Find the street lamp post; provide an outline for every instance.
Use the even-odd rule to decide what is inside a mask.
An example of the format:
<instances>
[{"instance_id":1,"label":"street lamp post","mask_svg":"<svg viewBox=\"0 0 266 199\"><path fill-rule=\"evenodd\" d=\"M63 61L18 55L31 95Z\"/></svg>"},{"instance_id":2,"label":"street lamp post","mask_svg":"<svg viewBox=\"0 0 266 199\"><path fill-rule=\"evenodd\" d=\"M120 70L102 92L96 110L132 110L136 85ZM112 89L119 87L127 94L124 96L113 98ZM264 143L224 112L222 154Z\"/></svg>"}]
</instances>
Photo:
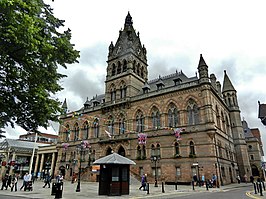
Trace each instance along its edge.
<instances>
[{"instance_id":1,"label":"street lamp post","mask_svg":"<svg viewBox=\"0 0 266 199\"><path fill-rule=\"evenodd\" d=\"M155 163L155 187L158 187L157 178L157 160L158 162L160 158L158 158L160 157L155 155L151 157L151 161Z\"/></svg>"},{"instance_id":2,"label":"street lamp post","mask_svg":"<svg viewBox=\"0 0 266 199\"><path fill-rule=\"evenodd\" d=\"M88 147L89 149L90 147L89 143L85 141L81 141L81 142L78 146L77 144L77 149L80 153L80 157L79 162L80 163L79 166L78 181L77 187L76 188L76 192L80 192L80 185L81 169L81 163L82 153L84 153L86 149L87 151Z\"/></svg>"}]
</instances>

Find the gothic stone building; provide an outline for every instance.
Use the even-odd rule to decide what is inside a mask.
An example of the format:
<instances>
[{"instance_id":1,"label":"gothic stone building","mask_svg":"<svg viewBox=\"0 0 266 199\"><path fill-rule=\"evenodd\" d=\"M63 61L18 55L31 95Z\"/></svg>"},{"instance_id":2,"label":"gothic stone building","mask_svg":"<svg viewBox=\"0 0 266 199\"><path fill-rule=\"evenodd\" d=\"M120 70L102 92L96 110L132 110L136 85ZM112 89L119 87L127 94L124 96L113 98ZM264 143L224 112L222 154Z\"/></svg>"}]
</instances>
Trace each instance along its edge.
<instances>
[{"instance_id":1,"label":"gothic stone building","mask_svg":"<svg viewBox=\"0 0 266 199\"><path fill-rule=\"evenodd\" d=\"M206 179L210 179L213 174L217 175L220 184L227 184L235 181L238 174L242 179L245 174L249 177L251 173L250 165L244 133L240 117L240 110L238 104L237 93L225 70L224 78L222 87L214 74L209 74L209 68L201 54L198 65L198 75L188 78L182 71L163 76L153 80L148 81L148 67L146 49L141 43L139 35L133 27L132 18L129 13L126 17L123 30L120 30L116 43L110 42L106 71L105 90L104 94L94 96L90 101L88 98L81 109L61 116L62 123L59 132L60 140L57 146L59 151L58 156L57 169L63 171L66 179L71 179L72 174L78 172L79 166L81 167L81 180L97 180L98 170L91 165L93 161L109 154L113 151L122 155L136 162L135 166L131 166L131 175L139 176L143 173L147 173L150 182L154 182L156 177L159 182L190 182L193 175L200 176L204 175ZM91 145L87 150L77 150L77 146L84 140ZM144 134L142 142L137 139L140 132ZM175 132L181 129L180 137L175 137ZM156 157L158 161L151 161L151 157ZM67 109L66 100L62 106Z\"/></svg>"}]
</instances>

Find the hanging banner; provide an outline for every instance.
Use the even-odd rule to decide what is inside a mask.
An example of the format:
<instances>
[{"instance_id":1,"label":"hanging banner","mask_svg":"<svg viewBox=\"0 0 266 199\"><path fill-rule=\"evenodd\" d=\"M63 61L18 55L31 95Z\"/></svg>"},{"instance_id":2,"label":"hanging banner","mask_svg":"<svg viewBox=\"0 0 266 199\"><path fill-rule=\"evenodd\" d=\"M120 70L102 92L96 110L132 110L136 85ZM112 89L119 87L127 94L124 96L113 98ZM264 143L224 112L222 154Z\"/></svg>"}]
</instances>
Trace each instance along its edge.
<instances>
[{"instance_id":1,"label":"hanging banner","mask_svg":"<svg viewBox=\"0 0 266 199\"><path fill-rule=\"evenodd\" d=\"M145 145L147 140L147 134L141 133L139 133L138 136L138 143L142 145Z\"/></svg>"},{"instance_id":2,"label":"hanging banner","mask_svg":"<svg viewBox=\"0 0 266 199\"><path fill-rule=\"evenodd\" d=\"M174 134L176 138L177 142L178 141L182 139L181 136L181 132L185 130L180 128L179 128L175 128L177 129L174 129Z\"/></svg>"}]
</instances>

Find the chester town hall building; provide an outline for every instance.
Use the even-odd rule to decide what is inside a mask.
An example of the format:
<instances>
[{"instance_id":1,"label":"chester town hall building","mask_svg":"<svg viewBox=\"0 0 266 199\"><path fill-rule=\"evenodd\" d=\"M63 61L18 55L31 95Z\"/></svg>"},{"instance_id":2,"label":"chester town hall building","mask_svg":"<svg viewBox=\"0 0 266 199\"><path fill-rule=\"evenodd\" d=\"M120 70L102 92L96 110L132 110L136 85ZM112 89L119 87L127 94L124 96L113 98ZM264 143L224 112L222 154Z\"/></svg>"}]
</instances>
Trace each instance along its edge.
<instances>
[{"instance_id":1,"label":"chester town hall building","mask_svg":"<svg viewBox=\"0 0 266 199\"><path fill-rule=\"evenodd\" d=\"M96 181L99 173L98 168L92 165L93 161L114 152L133 160L137 164L130 167L131 175L138 177L146 173L150 182L154 182L156 176L159 182L190 182L194 175L200 176L204 175L206 179L211 179L212 175L217 174L219 184L228 184L236 181L237 174L243 179L244 175L251 176L253 171L248 152L248 147L245 137L240 115L240 110L238 103L237 92L225 70L222 86L214 74L209 74L209 68L201 54L197 68L198 72L195 77L187 77L182 71L162 76L152 80L148 80L148 67L146 49L140 40L139 33L134 31L132 18L129 13L126 17L123 30L120 30L116 43L111 42L107 62L105 86L105 93L94 96L91 100L87 99L82 108L74 112L66 112L61 117L62 122L59 131L58 155L55 170L60 170L64 174L66 179L71 179L73 174L78 172L79 164L81 168L81 180ZM88 150L76 150L82 141L89 145ZM67 110L66 100L62 106ZM151 161L155 156L157 161Z\"/></svg>"}]
</instances>

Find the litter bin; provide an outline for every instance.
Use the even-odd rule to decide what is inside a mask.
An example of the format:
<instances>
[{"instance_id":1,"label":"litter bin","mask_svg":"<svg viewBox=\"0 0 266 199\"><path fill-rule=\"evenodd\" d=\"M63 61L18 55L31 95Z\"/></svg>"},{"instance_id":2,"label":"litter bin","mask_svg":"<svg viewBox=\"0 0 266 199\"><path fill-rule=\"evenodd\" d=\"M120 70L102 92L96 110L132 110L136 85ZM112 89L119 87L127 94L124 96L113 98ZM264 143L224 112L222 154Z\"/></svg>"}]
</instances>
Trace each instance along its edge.
<instances>
[{"instance_id":1,"label":"litter bin","mask_svg":"<svg viewBox=\"0 0 266 199\"><path fill-rule=\"evenodd\" d=\"M55 188L56 186L55 193L55 199L57 199L62 198L63 186L63 182L57 182Z\"/></svg>"},{"instance_id":2,"label":"litter bin","mask_svg":"<svg viewBox=\"0 0 266 199\"><path fill-rule=\"evenodd\" d=\"M52 184L51 195L55 195L56 193L56 182L52 182Z\"/></svg>"}]
</instances>

